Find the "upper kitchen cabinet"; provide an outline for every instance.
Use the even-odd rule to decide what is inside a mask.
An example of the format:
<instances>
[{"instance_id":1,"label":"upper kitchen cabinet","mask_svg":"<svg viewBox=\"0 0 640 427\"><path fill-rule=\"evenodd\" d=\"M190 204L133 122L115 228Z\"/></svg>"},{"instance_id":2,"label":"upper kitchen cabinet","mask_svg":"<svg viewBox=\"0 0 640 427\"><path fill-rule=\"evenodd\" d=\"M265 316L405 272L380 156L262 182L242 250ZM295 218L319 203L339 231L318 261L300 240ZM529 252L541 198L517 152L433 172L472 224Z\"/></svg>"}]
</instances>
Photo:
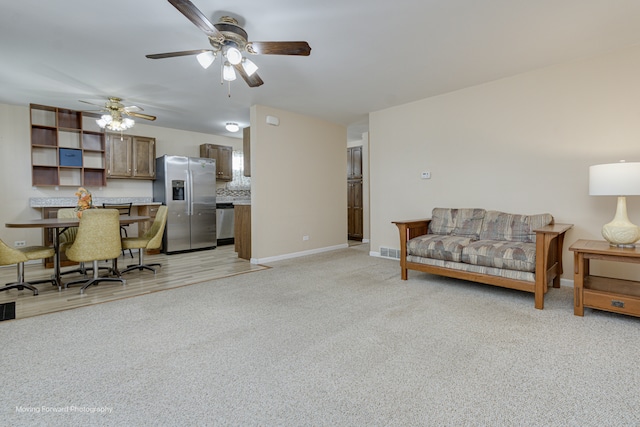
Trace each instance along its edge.
<instances>
[{"instance_id":1,"label":"upper kitchen cabinet","mask_svg":"<svg viewBox=\"0 0 640 427\"><path fill-rule=\"evenodd\" d=\"M211 158L216 159L216 179L222 181L232 181L233 176L232 169L232 154L233 150L231 146L225 146L213 144L202 144L200 147L200 157Z\"/></svg>"},{"instance_id":2,"label":"upper kitchen cabinet","mask_svg":"<svg viewBox=\"0 0 640 427\"><path fill-rule=\"evenodd\" d=\"M108 161L107 178L155 179L155 168L156 146L154 138L139 136L112 134L108 134L107 141L107 157Z\"/></svg>"},{"instance_id":3,"label":"upper kitchen cabinet","mask_svg":"<svg viewBox=\"0 0 640 427\"><path fill-rule=\"evenodd\" d=\"M347 179L362 179L362 149L361 145L356 147L349 147L347 150L348 155L347 162Z\"/></svg>"},{"instance_id":4,"label":"upper kitchen cabinet","mask_svg":"<svg viewBox=\"0 0 640 427\"><path fill-rule=\"evenodd\" d=\"M42 105L30 104L32 182L32 186L106 186L105 136L103 132L95 122L96 114Z\"/></svg>"},{"instance_id":5,"label":"upper kitchen cabinet","mask_svg":"<svg viewBox=\"0 0 640 427\"><path fill-rule=\"evenodd\" d=\"M243 164L244 168L243 175L247 177L251 177L250 150L250 127L243 128Z\"/></svg>"}]
</instances>

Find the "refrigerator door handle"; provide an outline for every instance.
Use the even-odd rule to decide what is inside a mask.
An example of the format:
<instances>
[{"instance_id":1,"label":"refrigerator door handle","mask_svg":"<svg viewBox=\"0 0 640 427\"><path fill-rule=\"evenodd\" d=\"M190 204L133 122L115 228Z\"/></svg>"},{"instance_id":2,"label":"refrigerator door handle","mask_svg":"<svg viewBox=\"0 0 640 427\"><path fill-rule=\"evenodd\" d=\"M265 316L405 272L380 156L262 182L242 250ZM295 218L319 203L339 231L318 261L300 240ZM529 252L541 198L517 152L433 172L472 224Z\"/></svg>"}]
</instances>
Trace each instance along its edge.
<instances>
[{"instance_id":1,"label":"refrigerator door handle","mask_svg":"<svg viewBox=\"0 0 640 427\"><path fill-rule=\"evenodd\" d=\"M187 170L187 188L186 192L187 202L187 215L192 217L193 213L193 209L192 178L192 174L191 170Z\"/></svg>"}]
</instances>

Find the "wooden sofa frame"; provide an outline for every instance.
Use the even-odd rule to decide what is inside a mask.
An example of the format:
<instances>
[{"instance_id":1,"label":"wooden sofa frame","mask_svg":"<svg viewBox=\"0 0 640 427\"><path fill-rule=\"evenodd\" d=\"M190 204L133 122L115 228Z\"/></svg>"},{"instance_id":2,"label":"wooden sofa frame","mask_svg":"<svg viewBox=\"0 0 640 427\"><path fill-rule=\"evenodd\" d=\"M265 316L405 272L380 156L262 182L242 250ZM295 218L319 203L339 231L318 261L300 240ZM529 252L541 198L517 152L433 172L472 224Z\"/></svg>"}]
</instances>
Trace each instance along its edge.
<instances>
[{"instance_id":1,"label":"wooden sofa frame","mask_svg":"<svg viewBox=\"0 0 640 427\"><path fill-rule=\"evenodd\" d=\"M401 249L400 262L402 280L408 280L408 270L414 270L454 278L535 293L535 309L544 309L544 296L548 289L549 282L553 280L553 287L560 288L560 278L563 272L562 261L562 255L564 235L574 225L570 224L552 224L533 230L536 234L536 256L535 283L531 282L490 275L407 261L407 242L414 237L428 234L428 226L431 219L416 219L418 220L396 221L392 222L399 228Z\"/></svg>"}]
</instances>

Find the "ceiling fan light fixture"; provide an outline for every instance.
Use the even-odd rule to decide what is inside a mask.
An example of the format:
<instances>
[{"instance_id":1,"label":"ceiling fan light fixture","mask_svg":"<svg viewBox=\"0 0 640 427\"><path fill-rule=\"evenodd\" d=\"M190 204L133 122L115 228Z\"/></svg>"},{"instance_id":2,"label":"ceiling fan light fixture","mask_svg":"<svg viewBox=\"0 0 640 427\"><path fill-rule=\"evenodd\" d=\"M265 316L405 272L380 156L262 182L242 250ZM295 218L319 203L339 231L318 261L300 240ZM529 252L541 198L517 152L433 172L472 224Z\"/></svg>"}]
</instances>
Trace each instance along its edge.
<instances>
[{"instance_id":1,"label":"ceiling fan light fixture","mask_svg":"<svg viewBox=\"0 0 640 427\"><path fill-rule=\"evenodd\" d=\"M216 56L214 52L210 51L206 51L197 55L196 57L200 65L205 69L207 69L214 61Z\"/></svg>"},{"instance_id":2,"label":"ceiling fan light fixture","mask_svg":"<svg viewBox=\"0 0 640 427\"><path fill-rule=\"evenodd\" d=\"M239 63L243 60L241 52L237 49L238 48L233 47L230 47L226 50L225 55L228 61L233 65L241 64Z\"/></svg>"},{"instance_id":3,"label":"ceiling fan light fixture","mask_svg":"<svg viewBox=\"0 0 640 427\"><path fill-rule=\"evenodd\" d=\"M248 76L250 76L254 74L258 69L258 67L254 62L247 58L243 58L241 63L244 70Z\"/></svg>"},{"instance_id":4,"label":"ceiling fan light fixture","mask_svg":"<svg viewBox=\"0 0 640 427\"><path fill-rule=\"evenodd\" d=\"M105 128L112 131L123 131L129 129L135 125L135 121L129 118L123 118L125 119L117 118L113 118L110 114L105 114L99 119L95 121L101 128Z\"/></svg>"},{"instance_id":5,"label":"ceiling fan light fixture","mask_svg":"<svg viewBox=\"0 0 640 427\"><path fill-rule=\"evenodd\" d=\"M228 82L232 81L236 79L236 74L234 69L232 65L231 65L229 61L225 61L225 63L223 69L223 79Z\"/></svg>"},{"instance_id":6,"label":"ceiling fan light fixture","mask_svg":"<svg viewBox=\"0 0 640 427\"><path fill-rule=\"evenodd\" d=\"M236 123L231 122L227 122L225 127L227 131L232 132L236 132L240 129L238 124Z\"/></svg>"}]
</instances>

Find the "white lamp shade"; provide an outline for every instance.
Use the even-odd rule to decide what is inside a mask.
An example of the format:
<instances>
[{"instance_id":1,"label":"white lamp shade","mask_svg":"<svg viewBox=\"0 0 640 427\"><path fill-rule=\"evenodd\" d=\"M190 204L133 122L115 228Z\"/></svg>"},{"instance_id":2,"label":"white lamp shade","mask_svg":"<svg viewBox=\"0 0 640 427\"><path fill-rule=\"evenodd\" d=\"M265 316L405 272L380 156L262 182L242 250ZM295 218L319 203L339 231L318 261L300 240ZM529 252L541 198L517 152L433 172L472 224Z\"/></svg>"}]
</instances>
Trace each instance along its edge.
<instances>
[{"instance_id":1,"label":"white lamp shade","mask_svg":"<svg viewBox=\"0 0 640 427\"><path fill-rule=\"evenodd\" d=\"M258 69L257 65L250 60L246 58L242 58L242 66L247 75L250 76L254 74L257 70Z\"/></svg>"},{"instance_id":2,"label":"white lamp shade","mask_svg":"<svg viewBox=\"0 0 640 427\"><path fill-rule=\"evenodd\" d=\"M640 162L620 162L590 166L589 171L589 194L595 196L627 196L640 195Z\"/></svg>"},{"instance_id":3,"label":"white lamp shade","mask_svg":"<svg viewBox=\"0 0 640 427\"><path fill-rule=\"evenodd\" d=\"M200 65L205 69L206 69L214 62L215 58L215 54L210 51L209 51L198 54L196 57Z\"/></svg>"},{"instance_id":4,"label":"white lamp shade","mask_svg":"<svg viewBox=\"0 0 640 427\"><path fill-rule=\"evenodd\" d=\"M236 48L235 47L231 47L227 49L226 53L226 57L229 62L234 65L235 65L239 64L242 60L242 55L240 51Z\"/></svg>"},{"instance_id":5,"label":"white lamp shade","mask_svg":"<svg viewBox=\"0 0 640 427\"><path fill-rule=\"evenodd\" d=\"M234 69L233 66L232 67L228 61L224 64L223 71L223 79L226 81L232 81L236 79L236 74Z\"/></svg>"}]
</instances>

